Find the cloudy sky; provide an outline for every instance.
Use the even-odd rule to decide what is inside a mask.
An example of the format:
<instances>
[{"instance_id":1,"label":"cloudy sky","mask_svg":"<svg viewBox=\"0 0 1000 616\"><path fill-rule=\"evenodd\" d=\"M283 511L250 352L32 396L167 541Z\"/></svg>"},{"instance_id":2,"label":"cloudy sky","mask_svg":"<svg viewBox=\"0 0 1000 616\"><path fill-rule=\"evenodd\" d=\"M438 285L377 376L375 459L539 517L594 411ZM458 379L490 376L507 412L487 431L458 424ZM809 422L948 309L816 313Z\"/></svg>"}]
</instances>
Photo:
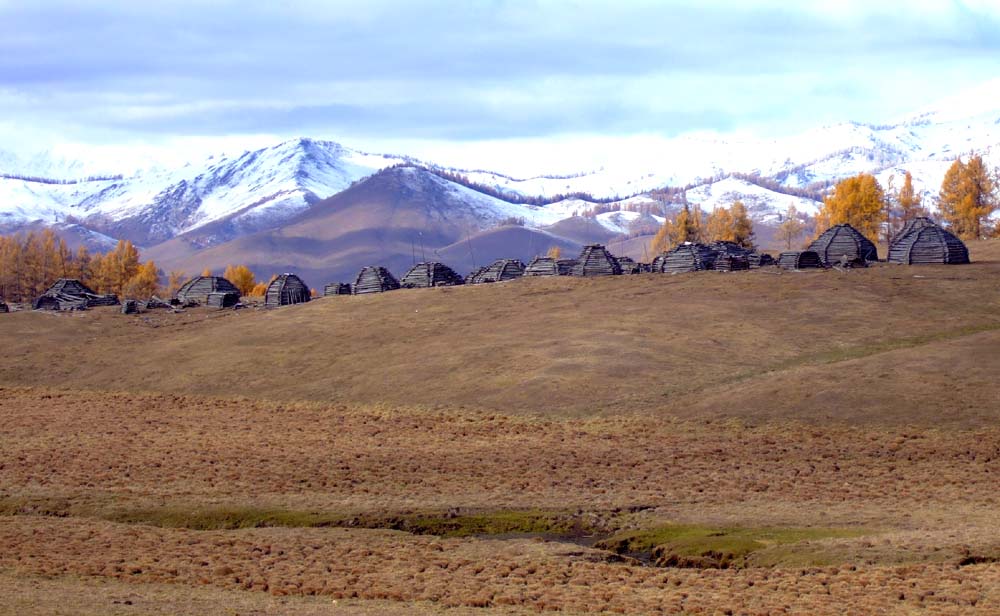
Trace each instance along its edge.
<instances>
[{"instance_id":1,"label":"cloudy sky","mask_svg":"<svg viewBox=\"0 0 1000 616\"><path fill-rule=\"evenodd\" d=\"M991 0L784 2L467 0L264 1L0 0L0 149L19 150L57 146L190 150L225 144L252 144L299 135L328 138L368 150L403 152L465 166L517 167L548 162L550 169L585 164L616 148L652 147L663 140L697 131L773 136L845 120L883 122L932 103L943 95L1000 76L1000 3Z\"/></svg>"}]
</instances>

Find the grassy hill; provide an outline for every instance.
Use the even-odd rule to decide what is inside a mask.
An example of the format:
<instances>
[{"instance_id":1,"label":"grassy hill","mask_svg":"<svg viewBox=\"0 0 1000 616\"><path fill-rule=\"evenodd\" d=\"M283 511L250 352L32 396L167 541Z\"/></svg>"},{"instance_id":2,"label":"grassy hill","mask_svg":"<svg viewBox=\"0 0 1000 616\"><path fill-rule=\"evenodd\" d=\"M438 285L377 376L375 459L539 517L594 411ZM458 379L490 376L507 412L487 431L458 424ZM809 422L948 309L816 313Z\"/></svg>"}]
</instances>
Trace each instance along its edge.
<instances>
[{"instance_id":1,"label":"grassy hill","mask_svg":"<svg viewBox=\"0 0 1000 616\"><path fill-rule=\"evenodd\" d=\"M110 309L79 314L18 313L4 316L0 342L8 360L0 368L0 383L227 395L233 393L270 398L451 406L548 414L652 412L682 415L793 416L805 419L989 422L998 411L991 393L976 387L1000 366L991 349L1000 336L1000 262L980 260L997 252L995 243L978 246L971 266L909 268L885 265L854 271L781 272L773 269L733 274L706 272L675 276L647 275L599 279L535 278L494 285L404 291L372 296L327 298L285 309L122 316ZM952 402L957 391L967 391L958 410ZM899 400L915 401L904 409Z\"/></svg>"}]
</instances>

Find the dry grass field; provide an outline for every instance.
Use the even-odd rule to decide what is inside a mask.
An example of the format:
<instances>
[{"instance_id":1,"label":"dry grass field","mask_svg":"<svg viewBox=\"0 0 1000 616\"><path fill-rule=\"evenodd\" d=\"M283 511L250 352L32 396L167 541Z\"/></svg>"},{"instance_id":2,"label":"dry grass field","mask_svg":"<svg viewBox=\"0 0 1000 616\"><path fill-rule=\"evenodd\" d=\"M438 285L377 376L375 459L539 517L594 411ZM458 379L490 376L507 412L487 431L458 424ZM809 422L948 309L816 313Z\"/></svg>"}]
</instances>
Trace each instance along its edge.
<instances>
[{"instance_id":1,"label":"dry grass field","mask_svg":"<svg viewBox=\"0 0 1000 616\"><path fill-rule=\"evenodd\" d=\"M375 297L331 298L280 310L205 311L127 316L106 309L72 314L12 313L0 318L0 614L403 614L535 613L539 611L716 614L948 614L1000 612L1000 350L1000 243L973 244L974 264L964 267L874 267L864 271L712 273L591 280L539 279L477 287L398 292Z\"/></svg>"}]
</instances>

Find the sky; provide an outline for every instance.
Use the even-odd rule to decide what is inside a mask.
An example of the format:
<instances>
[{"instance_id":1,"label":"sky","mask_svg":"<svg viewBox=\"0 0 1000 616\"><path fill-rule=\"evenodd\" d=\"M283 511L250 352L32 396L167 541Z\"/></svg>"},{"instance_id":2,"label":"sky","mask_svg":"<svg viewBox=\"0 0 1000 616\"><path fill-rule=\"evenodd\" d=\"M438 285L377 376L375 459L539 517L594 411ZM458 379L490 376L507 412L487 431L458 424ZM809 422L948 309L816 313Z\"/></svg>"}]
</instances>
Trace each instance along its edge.
<instances>
[{"instance_id":1,"label":"sky","mask_svg":"<svg viewBox=\"0 0 1000 616\"><path fill-rule=\"evenodd\" d=\"M994 0L789 2L498 0L232 1L0 0L0 150L23 152L42 149L123 159L180 159L216 149L248 148L296 136L330 139L368 151L402 153L457 166L488 168L515 173L584 170L620 153L642 153L689 134L778 136L846 120L882 123L930 104L945 94L1000 76L1000 3Z\"/></svg>"}]
</instances>

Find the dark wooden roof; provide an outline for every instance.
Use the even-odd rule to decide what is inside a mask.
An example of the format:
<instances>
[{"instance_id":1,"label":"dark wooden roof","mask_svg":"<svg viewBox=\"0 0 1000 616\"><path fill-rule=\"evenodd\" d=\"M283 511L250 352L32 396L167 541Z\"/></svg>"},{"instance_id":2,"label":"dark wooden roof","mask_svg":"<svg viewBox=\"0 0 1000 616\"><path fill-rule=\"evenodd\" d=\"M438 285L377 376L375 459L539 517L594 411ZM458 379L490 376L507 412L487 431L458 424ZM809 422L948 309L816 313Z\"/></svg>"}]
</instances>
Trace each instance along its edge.
<instances>
[{"instance_id":1,"label":"dark wooden roof","mask_svg":"<svg viewBox=\"0 0 1000 616\"><path fill-rule=\"evenodd\" d=\"M471 274L466 280L467 283L476 284L499 282L510 280L522 277L525 272L525 266L520 260L512 259L499 259L487 267L482 268Z\"/></svg>"},{"instance_id":2,"label":"dark wooden roof","mask_svg":"<svg viewBox=\"0 0 1000 616\"><path fill-rule=\"evenodd\" d=\"M621 267L617 260L603 245L597 244L585 245L572 270L572 276L601 276L618 275L622 273Z\"/></svg>"},{"instance_id":3,"label":"dark wooden roof","mask_svg":"<svg viewBox=\"0 0 1000 616\"><path fill-rule=\"evenodd\" d=\"M324 296L345 295L352 295L352 285L348 283L328 283L324 288Z\"/></svg>"},{"instance_id":4,"label":"dark wooden roof","mask_svg":"<svg viewBox=\"0 0 1000 616\"><path fill-rule=\"evenodd\" d=\"M239 294L239 290L234 284L224 277L216 276L197 276L183 284L178 290L174 296L183 303L192 302L201 305L207 305L209 295L218 292L227 292Z\"/></svg>"},{"instance_id":5,"label":"dark wooden roof","mask_svg":"<svg viewBox=\"0 0 1000 616\"><path fill-rule=\"evenodd\" d=\"M268 286L265 296L265 307L275 307L310 302L311 294L309 287L296 275L292 273L285 273L274 279Z\"/></svg>"},{"instance_id":6,"label":"dark wooden roof","mask_svg":"<svg viewBox=\"0 0 1000 616\"><path fill-rule=\"evenodd\" d=\"M464 284L464 279L451 268L439 262L425 262L414 265L404 276L400 281L400 287L405 288L424 288L442 286L451 286Z\"/></svg>"},{"instance_id":7,"label":"dark wooden roof","mask_svg":"<svg viewBox=\"0 0 1000 616\"><path fill-rule=\"evenodd\" d=\"M817 253L810 250L804 251L790 251L782 252L777 260L777 265L782 268L787 269L796 269L819 268L823 267L822 261Z\"/></svg>"},{"instance_id":8,"label":"dark wooden roof","mask_svg":"<svg viewBox=\"0 0 1000 616\"><path fill-rule=\"evenodd\" d=\"M398 289L400 288L400 283L391 273L387 268L380 266L367 266L362 269L357 276L351 290L354 295L385 292Z\"/></svg>"},{"instance_id":9,"label":"dark wooden roof","mask_svg":"<svg viewBox=\"0 0 1000 616\"><path fill-rule=\"evenodd\" d=\"M970 262L968 250L964 243L950 231L933 224L914 227L906 234L893 243L889 251L888 261L905 264L965 264Z\"/></svg>"},{"instance_id":10,"label":"dark wooden roof","mask_svg":"<svg viewBox=\"0 0 1000 616\"><path fill-rule=\"evenodd\" d=\"M700 243L689 243L681 244L669 251L655 258L652 267L652 271L662 273L679 273L713 269L717 253L708 246Z\"/></svg>"},{"instance_id":11,"label":"dark wooden roof","mask_svg":"<svg viewBox=\"0 0 1000 616\"><path fill-rule=\"evenodd\" d=\"M850 264L861 265L878 260L877 250L874 244L850 224L838 224L826 230L815 240L811 243L807 250L817 252L824 266L831 266L841 261L844 256Z\"/></svg>"}]
</instances>

